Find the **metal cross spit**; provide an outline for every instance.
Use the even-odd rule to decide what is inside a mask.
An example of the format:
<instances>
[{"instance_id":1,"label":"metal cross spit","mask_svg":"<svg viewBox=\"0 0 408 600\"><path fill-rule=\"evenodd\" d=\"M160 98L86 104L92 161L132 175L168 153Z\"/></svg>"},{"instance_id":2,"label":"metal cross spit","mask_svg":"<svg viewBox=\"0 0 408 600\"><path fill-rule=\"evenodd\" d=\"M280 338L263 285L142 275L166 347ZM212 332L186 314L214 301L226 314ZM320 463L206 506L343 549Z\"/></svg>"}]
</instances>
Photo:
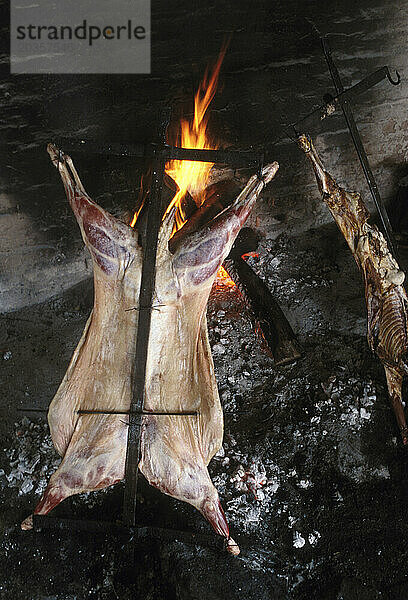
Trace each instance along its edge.
<instances>
[{"instance_id":1,"label":"metal cross spit","mask_svg":"<svg viewBox=\"0 0 408 600\"><path fill-rule=\"evenodd\" d=\"M154 144L103 144L91 141L65 140L62 144L65 150L128 157L150 158L152 169L152 178L149 193L147 197L147 220L144 241L139 306L144 308L139 314L133 375L132 380L132 399L129 411L102 410L78 410L78 415L95 414L129 414L129 422L125 474L125 484L122 524L72 519L58 519L34 514L34 528L82 529L109 532L131 532L134 539L148 536L161 539L181 539L220 548L224 542L221 538L190 532L183 532L154 527L137 527L137 501L138 467L140 456L140 441L143 415L168 415L184 417L193 417L199 414L195 411L166 412L162 411L148 411L144 410L146 368L152 310L155 285L158 238L162 218L161 209L161 195L166 162L173 159L216 163L239 167L256 167L259 175L262 171L263 155L259 153L223 150L200 150L167 146L166 141L166 132L171 110L165 109L162 116L158 142Z\"/></svg>"},{"instance_id":2,"label":"metal cross spit","mask_svg":"<svg viewBox=\"0 0 408 600\"><path fill-rule=\"evenodd\" d=\"M256 165L260 173L262 168L263 156L250 153L232 152L228 151L194 150L167 146L166 141L166 132L171 112L167 109L162 120L158 144L144 150L144 155L152 154L152 181L148 197L146 235L143 256L139 301L139 306L149 308L139 313L133 380L132 399L129 414L129 423L125 475L125 489L123 507L123 523L129 527L135 527L137 522L137 496L138 466L140 458L140 440L143 414L177 414L164 412L146 413L144 409L146 367L156 272L156 259L159 231L162 219L161 208L161 195L166 161L175 159L233 164L239 163L248 166ZM126 148L122 147L128 157L140 150L140 146ZM197 412L178 412L179 416L197 416Z\"/></svg>"},{"instance_id":3,"label":"metal cross spit","mask_svg":"<svg viewBox=\"0 0 408 600\"><path fill-rule=\"evenodd\" d=\"M345 90L337 68L333 60L330 45L327 37L320 38L325 57L337 95L333 97L329 94L325 95L323 99L325 103L292 125L297 135L304 122L313 118L321 120L334 113L337 109L341 108L354 144L361 165L382 224L385 236L391 252L398 261L398 250L390 221L367 157L353 114L350 102L354 97L366 91L386 78L393 85L398 85L400 81L400 76L397 70L395 81L391 76L387 66L382 67L369 75L360 82Z\"/></svg>"}]
</instances>

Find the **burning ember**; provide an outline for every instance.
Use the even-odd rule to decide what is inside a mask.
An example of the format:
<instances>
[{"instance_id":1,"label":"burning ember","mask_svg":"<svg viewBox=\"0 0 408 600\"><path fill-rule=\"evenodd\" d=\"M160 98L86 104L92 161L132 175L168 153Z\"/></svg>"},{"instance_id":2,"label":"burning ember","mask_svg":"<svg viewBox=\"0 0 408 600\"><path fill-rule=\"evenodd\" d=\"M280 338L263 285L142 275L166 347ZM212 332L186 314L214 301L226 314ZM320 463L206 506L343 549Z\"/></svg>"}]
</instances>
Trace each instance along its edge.
<instances>
[{"instance_id":1,"label":"burning ember","mask_svg":"<svg viewBox=\"0 0 408 600\"><path fill-rule=\"evenodd\" d=\"M217 274L217 284L221 285L226 287L235 288L237 287L235 283L226 270L221 266L218 271Z\"/></svg>"}]
</instances>

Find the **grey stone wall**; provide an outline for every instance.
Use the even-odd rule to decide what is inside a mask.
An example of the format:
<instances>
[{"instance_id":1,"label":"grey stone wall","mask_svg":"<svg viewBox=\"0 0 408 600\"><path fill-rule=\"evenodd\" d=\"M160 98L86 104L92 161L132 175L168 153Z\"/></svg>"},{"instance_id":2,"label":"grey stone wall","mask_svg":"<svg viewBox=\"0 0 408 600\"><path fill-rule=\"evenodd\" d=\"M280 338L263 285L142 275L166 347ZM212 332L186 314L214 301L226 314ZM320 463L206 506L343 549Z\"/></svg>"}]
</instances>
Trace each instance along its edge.
<instances>
[{"instance_id":1,"label":"grey stone wall","mask_svg":"<svg viewBox=\"0 0 408 600\"><path fill-rule=\"evenodd\" d=\"M152 76L9 76L7 36L3 34L4 46L0 61L1 80L0 155L1 172L0 239L1 311L8 311L49 298L89 276L89 267L77 225L67 205L59 179L45 152L46 142L70 135L111 141L152 140L159 107L168 102L173 106L175 120L192 110L192 96L208 62L216 57L225 35L233 35L222 70L221 86L214 101L211 130L225 147L265 149L267 159L280 161L280 172L255 210L250 221L271 239L284 231L290 235L328 222L331 218L319 198L310 167L292 142L284 138L283 126L295 121L321 103L323 93L334 92L315 30L331 35L334 58L347 87L385 64L400 71L403 83L395 88L385 81L356 100L355 115L383 197L387 200L394 195L399 179L407 174L407 53L408 5L401 0L386 3L381 0L309 2L299 0L246 2L239 0L178 1L170 3L153 0ZM143 164L77 155L75 160L89 193L110 211L131 210ZM336 114L309 130L327 166L346 187L368 192L342 116ZM3 33L7 34L7 6L1 4Z\"/></svg>"}]
</instances>

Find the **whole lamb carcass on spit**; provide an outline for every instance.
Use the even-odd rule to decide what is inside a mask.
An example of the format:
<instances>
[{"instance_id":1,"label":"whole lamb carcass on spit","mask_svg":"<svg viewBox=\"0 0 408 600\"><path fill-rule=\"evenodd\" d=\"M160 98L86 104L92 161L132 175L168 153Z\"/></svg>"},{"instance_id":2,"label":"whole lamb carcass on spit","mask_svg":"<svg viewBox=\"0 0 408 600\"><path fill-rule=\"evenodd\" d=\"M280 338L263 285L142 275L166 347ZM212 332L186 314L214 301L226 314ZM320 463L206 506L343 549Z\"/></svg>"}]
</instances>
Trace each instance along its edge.
<instances>
[{"instance_id":1,"label":"whole lamb carcass on spit","mask_svg":"<svg viewBox=\"0 0 408 600\"><path fill-rule=\"evenodd\" d=\"M385 239L376 226L368 223L370 215L359 194L355 192L348 192L341 188L325 169L310 139L305 135L300 135L299 144L312 163L321 194L349 247L363 275L368 318L368 344L380 359L384 367L389 394L404 444L408 444L408 432L402 399L403 381L408 374L408 299L403 286L405 275L390 252Z\"/></svg>"},{"instance_id":2,"label":"whole lamb carcass on spit","mask_svg":"<svg viewBox=\"0 0 408 600\"><path fill-rule=\"evenodd\" d=\"M229 529L217 492L208 474L207 464L222 445L223 417L217 389L207 331L206 306L217 271L250 213L259 194L277 172L277 162L263 167L262 177L253 176L235 201L199 229L179 237L177 247L170 253L169 242L173 230L176 206L164 217L159 234L155 287L145 382L145 410L169 412L196 411L198 416L145 415L142 423L140 470L151 484L163 492L193 505L207 518L216 532L226 538L229 551L236 554L240 551L229 535ZM62 154L50 143L48 150L53 163L60 172L68 199L79 224L84 241L92 256L94 275L94 306L64 378L49 408L48 418L53 442L62 459L33 514L45 515L68 496L107 487L124 478L128 429L127 416L106 414L77 414L78 410L129 410L131 399L131 384L138 316L138 303L142 262L142 250L136 225L134 229L115 218L91 200L85 191L70 157ZM32 528L32 515L22 522L22 529Z\"/></svg>"}]
</instances>

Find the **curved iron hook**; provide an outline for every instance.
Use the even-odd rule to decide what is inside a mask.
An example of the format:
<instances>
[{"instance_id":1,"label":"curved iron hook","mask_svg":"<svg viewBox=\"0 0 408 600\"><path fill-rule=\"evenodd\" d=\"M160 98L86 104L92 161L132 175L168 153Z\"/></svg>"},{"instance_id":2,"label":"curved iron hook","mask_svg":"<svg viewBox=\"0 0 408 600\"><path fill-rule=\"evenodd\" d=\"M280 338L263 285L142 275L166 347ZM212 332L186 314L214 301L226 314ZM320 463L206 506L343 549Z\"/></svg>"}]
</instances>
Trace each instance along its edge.
<instances>
[{"instance_id":1,"label":"curved iron hook","mask_svg":"<svg viewBox=\"0 0 408 600\"><path fill-rule=\"evenodd\" d=\"M393 80L390 73L388 67L387 69L387 75L386 73L387 78L392 85L397 85L400 83L401 79L399 72L396 69L395 71L397 79L395 80Z\"/></svg>"}]
</instances>

